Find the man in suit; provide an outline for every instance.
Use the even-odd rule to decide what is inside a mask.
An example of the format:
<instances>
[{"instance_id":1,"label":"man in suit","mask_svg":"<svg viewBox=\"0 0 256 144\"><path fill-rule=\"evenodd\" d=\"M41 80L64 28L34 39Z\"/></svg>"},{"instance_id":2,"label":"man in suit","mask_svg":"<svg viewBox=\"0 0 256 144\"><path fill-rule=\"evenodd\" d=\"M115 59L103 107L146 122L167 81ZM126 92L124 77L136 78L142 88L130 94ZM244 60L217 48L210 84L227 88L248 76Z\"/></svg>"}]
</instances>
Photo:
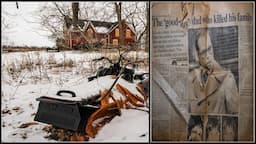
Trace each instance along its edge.
<instances>
[{"instance_id":1,"label":"man in suit","mask_svg":"<svg viewBox=\"0 0 256 144\"><path fill-rule=\"evenodd\" d=\"M196 53L198 57L199 66L190 71L189 95L190 99L189 110L190 113L201 114L237 114L239 109L238 100L239 96L238 91L235 80L233 75L230 71L223 68L218 63L214 58L212 45L210 37L207 30L201 30L196 36L196 41L195 45L196 49Z\"/></svg>"}]
</instances>

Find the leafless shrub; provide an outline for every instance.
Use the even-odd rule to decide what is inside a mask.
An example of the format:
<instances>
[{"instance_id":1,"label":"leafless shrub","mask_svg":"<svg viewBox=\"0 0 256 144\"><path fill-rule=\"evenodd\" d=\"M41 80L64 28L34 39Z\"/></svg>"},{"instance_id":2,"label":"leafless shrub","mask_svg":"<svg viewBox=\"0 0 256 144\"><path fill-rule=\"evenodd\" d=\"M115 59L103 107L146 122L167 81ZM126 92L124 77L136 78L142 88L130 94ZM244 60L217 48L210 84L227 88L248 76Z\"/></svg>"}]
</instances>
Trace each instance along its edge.
<instances>
[{"instance_id":1,"label":"leafless shrub","mask_svg":"<svg viewBox=\"0 0 256 144\"><path fill-rule=\"evenodd\" d=\"M35 61L35 65L38 66L38 65L41 66L43 65L43 58L41 57L39 52L37 52L39 51L35 52L36 57Z\"/></svg>"},{"instance_id":2,"label":"leafless shrub","mask_svg":"<svg viewBox=\"0 0 256 144\"><path fill-rule=\"evenodd\" d=\"M55 58L54 54L50 54L48 58L47 62L49 65L53 65L57 63L56 59Z\"/></svg>"},{"instance_id":3,"label":"leafless shrub","mask_svg":"<svg viewBox=\"0 0 256 144\"><path fill-rule=\"evenodd\" d=\"M71 68L75 66L75 62L71 59L67 59L63 61L63 64L64 68L68 68L67 67Z\"/></svg>"},{"instance_id":4,"label":"leafless shrub","mask_svg":"<svg viewBox=\"0 0 256 144\"><path fill-rule=\"evenodd\" d=\"M18 65L13 62L9 64L8 64L7 68L7 72L8 74L12 79L13 80L17 80L21 73L21 70L18 66Z\"/></svg>"}]
</instances>

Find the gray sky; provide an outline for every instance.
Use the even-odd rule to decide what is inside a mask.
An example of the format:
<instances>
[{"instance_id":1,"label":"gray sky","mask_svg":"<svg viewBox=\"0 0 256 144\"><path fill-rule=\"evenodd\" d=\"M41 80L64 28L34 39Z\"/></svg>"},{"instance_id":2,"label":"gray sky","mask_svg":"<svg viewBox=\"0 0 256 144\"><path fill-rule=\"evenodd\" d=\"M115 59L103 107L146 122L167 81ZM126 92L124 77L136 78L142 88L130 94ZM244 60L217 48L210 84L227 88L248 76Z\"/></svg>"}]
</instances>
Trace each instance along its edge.
<instances>
[{"instance_id":1,"label":"gray sky","mask_svg":"<svg viewBox=\"0 0 256 144\"><path fill-rule=\"evenodd\" d=\"M2 5L1 16L4 16L6 22L11 22L13 26L9 31L4 33L2 29L2 35L4 35L8 37L8 41L2 37L2 44L11 43L13 41L14 45L21 46L27 45L28 46L55 46L54 41L49 40L46 35L48 34L44 31L40 31L40 25L35 23L27 22L30 21L35 21L34 15L35 11L39 6L43 4L43 2L18 2L19 6L19 9L16 8L16 2L1 2ZM10 16L6 16L5 12L7 12L12 15ZM0 24L3 25L3 23Z\"/></svg>"}]
</instances>

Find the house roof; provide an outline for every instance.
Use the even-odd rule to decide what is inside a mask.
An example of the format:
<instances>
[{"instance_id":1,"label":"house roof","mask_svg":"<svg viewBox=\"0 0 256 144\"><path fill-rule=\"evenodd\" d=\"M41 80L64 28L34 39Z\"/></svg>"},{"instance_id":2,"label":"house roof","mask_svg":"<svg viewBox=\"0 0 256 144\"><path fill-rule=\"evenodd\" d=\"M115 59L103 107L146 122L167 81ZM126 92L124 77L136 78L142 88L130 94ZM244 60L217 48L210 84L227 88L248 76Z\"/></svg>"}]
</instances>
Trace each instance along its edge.
<instances>
[{"instance_id":1,"label":"house roof","mask_svg":"<svg viewBox=\"0 0 256 144\"><path fill-rule=\"evenodd\" d=\"M118 22L110 22L102 21L88 20L82 20L80 21L89 22L89 21L96 27L105 27L109 29Z\"/></svg>"},{"instance_id":2,"label":"house roof","mask_svg":"<svg viewBox=\"0 0 256 144\"><path fill-rule=\"evenodd\" d=\"M108 28L104 27L95 27L96 32L99 33L106 33L110 30Z\"/></svg>"},{"instance_id":3,"label":"house roof","mask_svg":"<svg viewBox=\"0 0 256 144\"><path fill-rule=\"evenodd\" d=\"M118 27L118 22L112 22L98 21L82 19L79 19L78 21L78 25L82 31L84 31L89 27L87 26L91 25L94 31L98 33L105 33L107 34L111 32L117 27ZM132 30L132 32L136 34L135 30L134 29L131 25L124 21L127 26ZM68 30L72 30L73 29L73 25L71 24L72 25L67 25L68 29ZM68 18L70 23L71 20L72 22L72 19L70 18Z\"/></svg>"},{"instance_id":4,"label":"house roof","mask_svg":"<svg viewBox=\"0 0 256 144\"><path fill-rule=\"evenodd\" d=\"M87 29L89 26L90 24L91 26L95 32L97 32L93 24L89 21L90 22L87 22L86 26L82 29L83 31L87 30Z\"/></svg>"},{"instance_id":5,"label":"house roof","mask_svg":"<svg viewBox=\"0 0 256 144\"><path fill-rule=\"evenodd\" d=\"M124 23L132 30L135 35L136 33L132 26L126 22ZM116 24L117 25L115 25L110 29L108 33L112 32L118 25L118 21Z\"/></svg>"}]
</instances>

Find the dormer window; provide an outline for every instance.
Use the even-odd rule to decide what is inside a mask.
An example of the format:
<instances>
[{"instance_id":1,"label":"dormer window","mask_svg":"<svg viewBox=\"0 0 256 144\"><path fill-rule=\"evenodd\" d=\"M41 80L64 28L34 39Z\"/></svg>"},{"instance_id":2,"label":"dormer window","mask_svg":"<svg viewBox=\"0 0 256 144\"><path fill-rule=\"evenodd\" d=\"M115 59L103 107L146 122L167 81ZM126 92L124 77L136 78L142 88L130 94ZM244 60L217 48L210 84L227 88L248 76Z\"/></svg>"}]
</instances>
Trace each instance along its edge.
<instances>
[{"instance_id":1,"label":"dormer window","mask_svg":"<svg viewBox=\"0 0 256 144\"><path fill-rule=\"evenodd\" d=\"M131 30L130 29L126 29L126 38L131 38Z\"/></svg>"},{"instance_id":2,"label":"dormer window","mask_svg":"<svg viewBox=\"0 0 256 144\"><path fill-rule=\"evenodd\" d=\"M115 31L115 37L119 37L119 28L116 28Z\"/></svg>"},{"instance_id":3,"label":"dormer window","mask_svg":"<svg viewBox=\"0 0 256 144\"><path fill-rule=\"evenodd\" d=\"M90 27L87 31L87 34L89 38L93 38L93 31Z\"/></svg>"}]
</instances>

